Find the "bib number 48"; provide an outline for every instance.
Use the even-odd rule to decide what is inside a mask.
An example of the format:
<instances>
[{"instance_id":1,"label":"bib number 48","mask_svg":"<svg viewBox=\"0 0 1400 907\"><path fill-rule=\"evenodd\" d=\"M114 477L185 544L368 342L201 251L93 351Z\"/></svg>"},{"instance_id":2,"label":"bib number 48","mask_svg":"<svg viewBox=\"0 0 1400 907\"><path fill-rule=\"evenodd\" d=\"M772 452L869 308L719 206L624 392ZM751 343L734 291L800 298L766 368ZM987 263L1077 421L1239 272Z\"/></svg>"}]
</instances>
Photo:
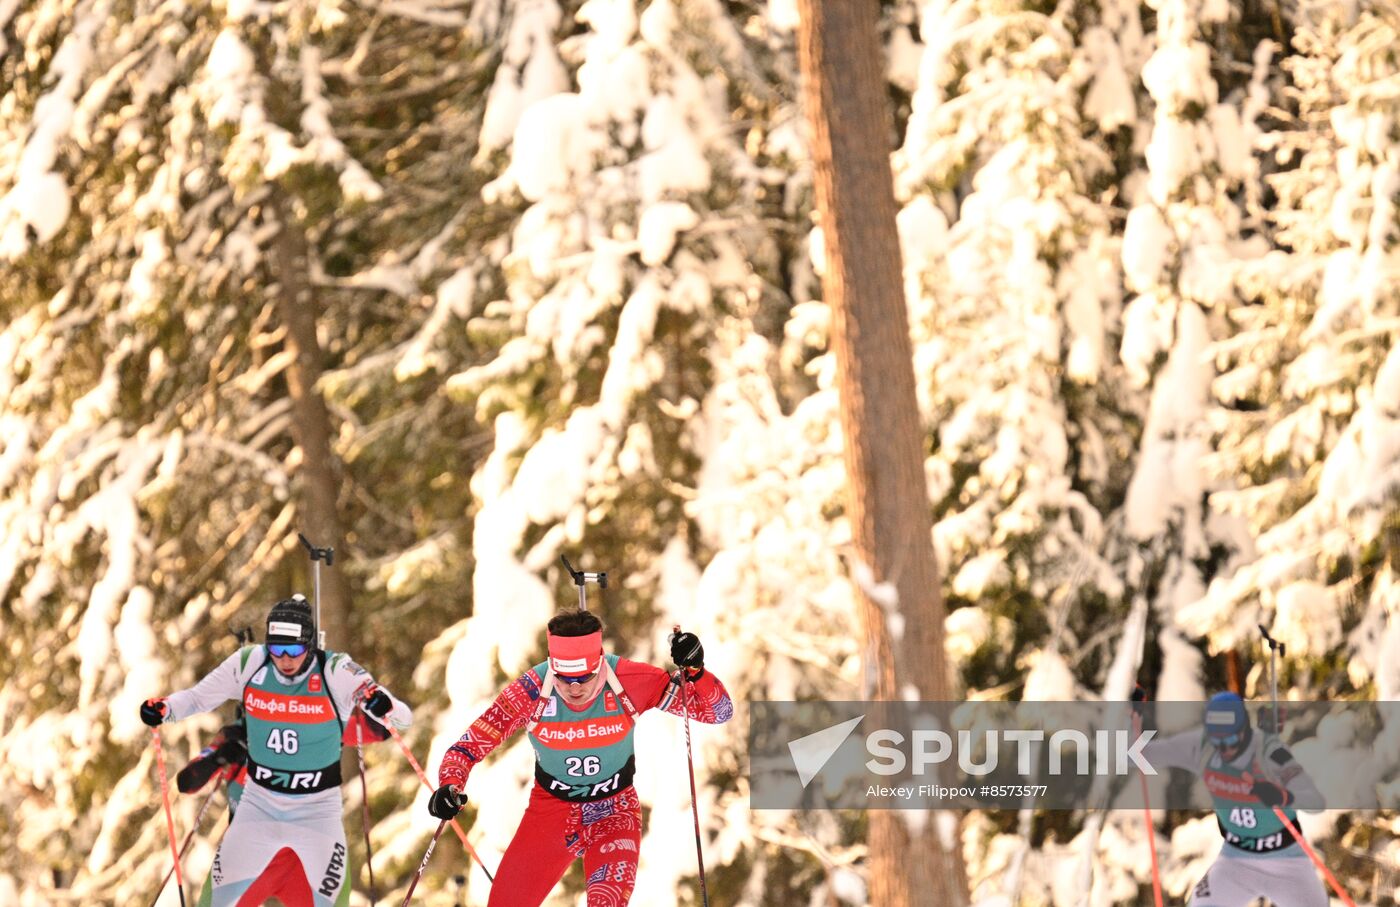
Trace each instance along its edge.
<instances>
[{"instance_id":1,"label":"bib number 48","mask_svg":"<svg viewBox=\"0 0 1400 907\"><path fill-rule=\"evenodd\" d=\"M1236 808L1231 810L1230 817L1230 821L1237 826L1243 828L1254 828L1257 824L1257 820L1253 809Z\"/></svg>"},{"instance_id":2,"label":"bib number 48","mask_svg":"<svg viewBox=\"0 0 1400 907\"><path fill-rule=\"evenodd\" d=\"M274 752L288 755L295 754L299 748L299 741L297 731L292 729L273 728L268 735L267 747Z\"/></svg>"},{"instance_id":3,"label":"bib number 48","mask_svg":"<svg viewBox=\"0 0 1400 907\"><path fill-rule=\"evenodd\" d=\"M588 756L584 757L570 757L565 760L567 774L576 777L592 776L598 774L601 767L599 757L595 756Z\"/></svg>"}]
</instances>

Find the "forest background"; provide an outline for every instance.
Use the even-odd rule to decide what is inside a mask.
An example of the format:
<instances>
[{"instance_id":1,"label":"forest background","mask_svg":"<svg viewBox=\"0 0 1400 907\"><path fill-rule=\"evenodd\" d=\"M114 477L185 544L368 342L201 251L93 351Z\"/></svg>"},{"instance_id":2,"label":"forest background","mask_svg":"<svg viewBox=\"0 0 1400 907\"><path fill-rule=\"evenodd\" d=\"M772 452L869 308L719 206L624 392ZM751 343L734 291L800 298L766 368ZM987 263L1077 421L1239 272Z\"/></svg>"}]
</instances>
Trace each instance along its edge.
<instances>
[{"instance_id":1,"label":"forest background","mask_svg":"<svg viewBox=\"0 0 1400 907\"><path fill-rule=\"evenodd\" d=\"M311 586L297 530L338 551L324 587L327 634L416 709L409 741L428 768L507 679L541 658L544 619L575 599L558 555L614 580L598 601L613 652L665 665L670 626L693 629L741 707L729 726L695 731L711 895L716 903L837 905L870 899L864 815L748 810L745 700L861 697L873 688L859 627L867 579L853 554L822 234L799 74L796 0L0 0L0 783L0 903L146 903L170 863L141 700L195 682L282 596ZM1283 695L1300 699L1395 699L1400 691L1400 352L1400 13L1390 2L1279 0L883 0L879 10L900 252L941 603L949 694L992 699L1124 698L1135 674L1161 699L1195 700L1221 687L1267 696L1259 622L1284 641ZM1140 816L1024 813L942 817L937 830L961 854L972 902L1133 904L1151 896ZM698 903L680 723L648 718L638 748L648 827L636 904ZM392 744L367 755L379 893L404 889L433 827L418 782ZM1325 813L1305 825L1358 899L1393 904L1398 873L1392 813ZM473 776L470 837L489 863L499 858L523 806L531 755L518 744ZM1219 846L1213 818L1158 814L1166 884L1181 899ZM429 898L447 904L465 858L449 838L428 874ZM175 764L199 749L227 715L166 730ZM367 890L356 784L346 802L358 897ZM219 827L209 824L185 864L199 878ZM472 869L463 898L484 904L486 878ZM188 829L196 804L182 797L176 823Z\"/></svg>"}]
</instances>

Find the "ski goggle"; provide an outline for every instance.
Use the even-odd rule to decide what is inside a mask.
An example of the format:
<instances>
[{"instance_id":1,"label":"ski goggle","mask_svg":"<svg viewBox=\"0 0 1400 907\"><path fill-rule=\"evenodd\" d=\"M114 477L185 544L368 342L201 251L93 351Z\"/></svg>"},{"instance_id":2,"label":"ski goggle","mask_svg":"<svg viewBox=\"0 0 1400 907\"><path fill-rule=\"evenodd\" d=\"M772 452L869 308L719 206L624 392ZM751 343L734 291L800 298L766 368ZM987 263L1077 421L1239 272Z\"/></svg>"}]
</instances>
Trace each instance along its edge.
<instances>
[{"instance_id":1,"label":"ski goggle","mask_svg":"<svg viewBox=\"0 0 1400 907\"><path fill-rule=\"evenodd\" d=\"M587 683L597 676L597 671L581 675L567 675L557 674L555 675L560 681L571 685Z\"/></svg>"},{"instance_id":2,"label":"ski goggle","mask_svg":"<svg viewBox=\"0 0 1400 907\"><path fill-rule=\"evenodd\" d=\"M308 647L306 644L296 643L294 644L269 644L267 647L269 653L275 657L298 657L306 653Z\"/></svg>"},{"instance_id":3,"label":"ski goggle","mask_svg":"<svg viewBox=\"0 0 1400 907\"><path fill-rule=\"evenodd\" d=\"M1237 732L1229 735L1221 736L1213 734L1210 737L1211 741L1218 747L1229 748L1237 747L1242 741L1242 734Z\"/></svg>"}]
</instances>

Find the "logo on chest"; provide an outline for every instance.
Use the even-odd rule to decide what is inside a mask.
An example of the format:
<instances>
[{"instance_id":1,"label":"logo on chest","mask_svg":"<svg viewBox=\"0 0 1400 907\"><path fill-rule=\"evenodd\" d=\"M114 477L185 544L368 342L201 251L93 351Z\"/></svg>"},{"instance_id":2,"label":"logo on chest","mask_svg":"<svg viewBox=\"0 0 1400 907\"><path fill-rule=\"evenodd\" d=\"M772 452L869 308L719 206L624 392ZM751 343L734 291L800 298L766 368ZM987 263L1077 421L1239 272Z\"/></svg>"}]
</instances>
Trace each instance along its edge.
<instances>
[{"instance_id":1,"label":"logo on chest","mask_svg":"<svg viewBox=\"0 0 1400 907\"><path fill-rule=\"evenodd\" d=\"M249 717L272 722L307 724L329 721L335 719L328 700L322 696L313 697L272 693L250 687L245 690L243 703Z\"/></svg>"},{"instance_id":2,"label":"logo on chest","mask_svg":"<svg viewBox=\"0 0 1400 907\"><path fill-rule=\"evenodd\" d=\"M546 702L542 714L543 717L555 717L558 712L558 700L551 696Z\"/></svg>"},{"instance_id":3,"label":"logo on chest","mask_svg":"<svg viewBox=\"0 0 1400 907\"><path fill-rule=\"evenodd\" d=\"M320 674L312 674L309 679L308 691L312 693L320 693L322 690L322 679Z\"/></svg>"},{"instance_id":4,"label":"logo on chest","mask_svg":"<svg viewBox=\"0 0 1400 907\"><path fill-rule=\"evenodd\" d=\"M1214 796L1222 799L1240 802L1253 802L1252 785L1245 782L1243 778L1214 770L1208 769L1204 772L1203 780L1209 792Z\"/></svg>"},{"instance_id":5,"label":"logo on chest","mask_svg":"<svg viewBox=\"0 0 1400 907\"><path fill-rule=\"evenodd\" d=\"M539 724L533 733L540 743L554 749L585 749L607 746L624 741L631 729L625 716L605 716L577 721L565 721Z\"/></svg>"}]
</instances>

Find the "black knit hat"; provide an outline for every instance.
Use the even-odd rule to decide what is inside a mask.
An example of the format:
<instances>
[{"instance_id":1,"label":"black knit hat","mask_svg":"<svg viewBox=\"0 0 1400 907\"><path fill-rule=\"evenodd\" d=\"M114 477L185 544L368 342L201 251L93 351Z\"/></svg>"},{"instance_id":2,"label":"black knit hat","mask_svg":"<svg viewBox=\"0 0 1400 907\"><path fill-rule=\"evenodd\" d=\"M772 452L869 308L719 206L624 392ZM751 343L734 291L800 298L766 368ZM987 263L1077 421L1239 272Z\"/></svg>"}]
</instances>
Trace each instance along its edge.
<instances>
[{"instance_id":1,"label":"black knit hat","mask_svg":"<svg viewBox=\"0 0 1400 907\"><path fill-rule=\"evenodd\" d=\"M303 595L295 594L290 598L279 601L273 606L268 615L267 624L266 642L270 644L276 643L289 644L302 643L314 648L315 630L315 622L312 607Z\"/></svg>"}]
</instances>

